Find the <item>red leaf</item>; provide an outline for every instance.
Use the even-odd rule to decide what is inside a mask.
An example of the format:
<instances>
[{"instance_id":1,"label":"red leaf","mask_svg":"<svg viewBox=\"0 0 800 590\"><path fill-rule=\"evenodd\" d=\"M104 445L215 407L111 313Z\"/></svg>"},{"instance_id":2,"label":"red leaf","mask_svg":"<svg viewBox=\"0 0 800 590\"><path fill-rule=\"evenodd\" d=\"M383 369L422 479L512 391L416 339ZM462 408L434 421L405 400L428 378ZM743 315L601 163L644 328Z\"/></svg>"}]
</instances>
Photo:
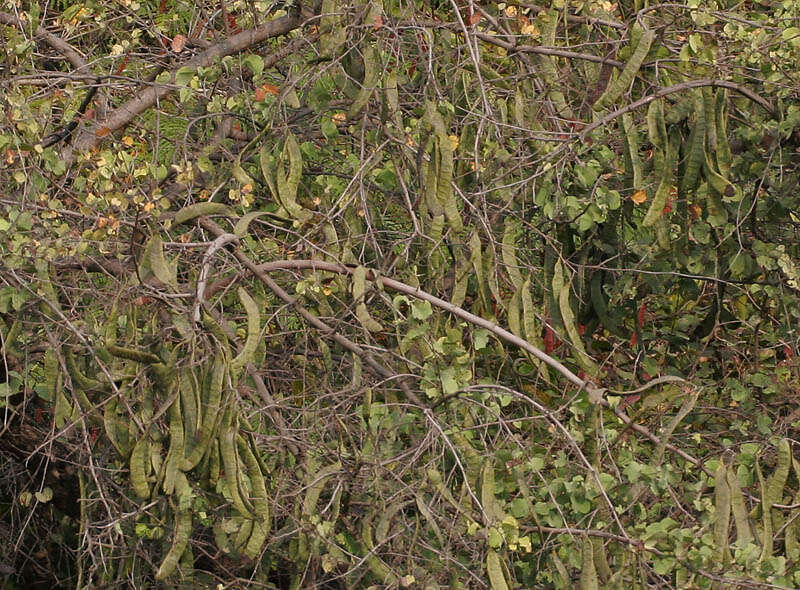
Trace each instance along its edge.
<instances>
[{"instance_id":1,"label":"red leaf","mask_svg":"<svg viewBox=\"0 0 800 590\"><path fill-rule=\"evenodd\" d=\"M642 302L642 303L638 311L637 318L638 327L642 328L645 322L647 309L646 302Z\"/></svg>"},{"instance_id":2,"label":"red leaf","mask_svg":"<svg viewBox=\"0 0 800 590\"><path fill-rule=\"evenodd\" d=\"M638 336L637 332L634 331L631 336L630 341L630 347L633 348L636 346L638 340Z\"/></svg>"},{"instance_id":3,"label":"red leaf","mask_svg":"<svg viewBox=\"0 0 800 590\"><path fill-rule=\"evenodd\" d=\"M545 331L544 338L545 352L549 354L554 350L555 346L555 334L549 325L545 325Z\"/></svg>"},{"instance_id":4,"label":"red leaf","mask_svg":"<svg viewBox=\"0 0 800 590\"><path fill-rule=\"evenodd\" d=\"M481 21L482 17L481 13L473 12L472 13L468 13L468 15L466 21L469 26L471 26L475 25Z\"/></svg>"},{"instance_id":5,"label":"red leaf","mask_svg":"<svg viewBox=\"0 0 800 590\"><path fill-rule=\"evenodd\" d=\"M187 41L186 35L178 34L173 38L171 46L173 52L179 53L185 48Z\"/></svg>"}]
</instances>

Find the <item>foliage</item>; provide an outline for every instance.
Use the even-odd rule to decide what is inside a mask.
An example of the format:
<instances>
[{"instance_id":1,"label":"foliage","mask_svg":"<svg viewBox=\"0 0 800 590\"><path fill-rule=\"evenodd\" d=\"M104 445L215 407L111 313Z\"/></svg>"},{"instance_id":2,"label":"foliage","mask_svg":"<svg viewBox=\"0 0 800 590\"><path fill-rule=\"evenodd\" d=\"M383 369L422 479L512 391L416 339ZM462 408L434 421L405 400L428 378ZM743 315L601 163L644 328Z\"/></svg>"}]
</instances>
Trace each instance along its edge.
<instances>
[{"instance_id":1,"label":"foliage","mask_svg":"<svg viewBox=\"0 0 800 590\"><path fill-rule=\"evenodd\" d=\"M798 199L800 7L796 2L646 4L554 0L547 5L382 0L288 4L6 0L0 19L3 40L0 190L0 402L4 409L0 486L1 544L0 570L11 589L35 584L291 588L450 588L800 587L800 471L795 436L800 275Z\"/></svg>"}]
</instances>

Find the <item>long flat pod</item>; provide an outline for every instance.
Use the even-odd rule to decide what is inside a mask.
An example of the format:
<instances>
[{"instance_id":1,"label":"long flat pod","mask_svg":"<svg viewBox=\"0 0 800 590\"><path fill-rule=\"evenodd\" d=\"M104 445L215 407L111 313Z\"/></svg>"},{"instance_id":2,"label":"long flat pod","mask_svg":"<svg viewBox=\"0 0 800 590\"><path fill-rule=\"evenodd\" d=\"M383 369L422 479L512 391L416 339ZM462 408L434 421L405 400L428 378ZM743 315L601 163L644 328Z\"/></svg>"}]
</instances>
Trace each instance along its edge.
<instances>
[{"instance_id":1,"label":"long flat pod","mask_svg":"<svg viewBox=\"0 0 800 590\"><path fill-rule=\"evenodd\" d=\"M155 576L156 580L162 581L174 572L182 555L186 549L192 529L192 511L187 509L176 513L173 540L171 545Z\"/></svg>"},{"instance_id":2,"label":"long flat pod","mask_svg":"<svg viewBox=\"0 0 800 590\"><path fill-rule=\"evenodd\" d=\"M636 48L620 74L615 80L611 82L603 93L593 105L593 109L597 111L615 102L630 86L646 57L655 38L655 31L650 29L643 31Z\"/></svg>"}]
</instances>

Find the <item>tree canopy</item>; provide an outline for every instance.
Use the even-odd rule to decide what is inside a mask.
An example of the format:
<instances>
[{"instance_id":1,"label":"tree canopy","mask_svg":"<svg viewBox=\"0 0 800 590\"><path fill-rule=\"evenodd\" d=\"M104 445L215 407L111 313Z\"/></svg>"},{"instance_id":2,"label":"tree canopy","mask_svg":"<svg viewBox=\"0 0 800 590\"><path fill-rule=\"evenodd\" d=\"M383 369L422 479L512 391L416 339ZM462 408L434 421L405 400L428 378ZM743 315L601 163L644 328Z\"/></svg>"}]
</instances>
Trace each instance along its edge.
<instances>
[{"instance_id":1,"label":"tree canopy","mask_svg":"<svg viewBox=\"0 0 800 590\"><path fill-rule=\"evenodd\" d=\"M424 588L767 588L800 586L800 463L797 458L800 292L800 81L800 2L774 0L649 3L644 0L481 3L470 0L365 0L304 2L143 0L5 0L0 11L0 363L0 572L7 587Z\"/></svg>"}]
</instances>

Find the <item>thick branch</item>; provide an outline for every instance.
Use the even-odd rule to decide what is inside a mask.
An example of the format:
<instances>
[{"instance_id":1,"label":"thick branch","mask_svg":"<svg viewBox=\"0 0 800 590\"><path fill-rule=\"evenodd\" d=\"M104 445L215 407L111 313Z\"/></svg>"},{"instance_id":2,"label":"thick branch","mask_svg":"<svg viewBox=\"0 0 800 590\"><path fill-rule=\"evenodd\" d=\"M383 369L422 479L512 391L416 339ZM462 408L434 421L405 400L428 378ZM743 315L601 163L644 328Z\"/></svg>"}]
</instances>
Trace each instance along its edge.
<instances>
[{"instance_id":1,"label":"thick branch","mask_svg":"<svg viewBox=\"0 0 800 590\"><path fill-rule=\"evenodd\" d=\"M174 85L154 85L146 88L133 98L110 113L108 117L81 130L74 142L74 149L78 151L88 150L97 145L102 137L123 127L162 98L174 90ZM298 27L300 20L297 16L288 15L235 35L221 42L183 63L178 67L208 67L217 59L240 52L267 39L286 34ZM174 83L178 68L173 68L170 79ZM97 133L102 130L102 136Z\"/></svg>"},{"instance_id":2,"label":"thick branch","mask_svg":"<svg viewBox=\"0 0 800 590\"><path fill-rule=\"evenodd\" d=\"M59 37L51 33L41 26L38 26L36 30L36 36L41 38L54 49L60 53L79 71L84 69L88 69L88 63L79 52L68 43ZM8 13L0 12L0 23L23 29L25 25L18 18Z\"/></svg>"}]
</instances>

